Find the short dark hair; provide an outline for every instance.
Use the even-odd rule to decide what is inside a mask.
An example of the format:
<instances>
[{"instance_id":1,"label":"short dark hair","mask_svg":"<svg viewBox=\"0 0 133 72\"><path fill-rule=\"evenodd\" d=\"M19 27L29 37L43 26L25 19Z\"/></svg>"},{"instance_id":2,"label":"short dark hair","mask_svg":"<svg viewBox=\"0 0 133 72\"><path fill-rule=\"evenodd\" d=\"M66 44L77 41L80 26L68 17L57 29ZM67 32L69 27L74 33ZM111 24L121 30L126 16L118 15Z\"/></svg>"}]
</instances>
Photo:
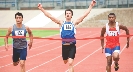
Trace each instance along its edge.
<instances>
[{"instance_id":1,"label":"short dark hair","mask_svg":"<svg viewBox=\"0 0 133 72\"><path fill-rule=\"evenodd\" d=\"M67 9L65 10L65 14L66 16L66 11L70 11L72 14L73 17L73 11L71 9Z\"/></svg>"},{"instance_id":2,"label":"short dark hair","mask_svg":"<svg viewBox=\"0 0 133 72\"><path fill-rule=\"evenodd\" d=\"M109 15L113 15L116 16L115 13L111 13L107 16L109 17Z\"/></svg>"},{"instance_id":3,"label":"short dark hair","mask_svg":"<svg viewBox=\"0 0 133 72\"><path fill-rule=\"evenodd\" d=\"M23 14L19 12L18 11L15 15L15 19L17 15L22 17L23 19Z\"/></svg>"}]
</instances>

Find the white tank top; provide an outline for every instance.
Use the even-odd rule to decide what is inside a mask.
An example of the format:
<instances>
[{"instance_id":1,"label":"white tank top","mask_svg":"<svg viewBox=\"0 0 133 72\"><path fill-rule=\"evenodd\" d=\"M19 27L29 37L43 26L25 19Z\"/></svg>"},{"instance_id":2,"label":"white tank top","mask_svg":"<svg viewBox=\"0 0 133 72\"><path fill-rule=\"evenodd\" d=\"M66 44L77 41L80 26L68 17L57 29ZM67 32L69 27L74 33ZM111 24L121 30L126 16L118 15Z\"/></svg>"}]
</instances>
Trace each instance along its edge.
<instances>
[{"instance_id":1,"label":"white tank top","mask_svg":"<svg viewBox=\"0 0 133 72\"><path fill-rule=\"evenodd\" d=\"M106 32L107 36L116 36L121 33L120 32L119 26L117 21L116 24L116 28L115 26L114 30L110 30L108 23L106 25Z\"/></svg>"}]
</instances>

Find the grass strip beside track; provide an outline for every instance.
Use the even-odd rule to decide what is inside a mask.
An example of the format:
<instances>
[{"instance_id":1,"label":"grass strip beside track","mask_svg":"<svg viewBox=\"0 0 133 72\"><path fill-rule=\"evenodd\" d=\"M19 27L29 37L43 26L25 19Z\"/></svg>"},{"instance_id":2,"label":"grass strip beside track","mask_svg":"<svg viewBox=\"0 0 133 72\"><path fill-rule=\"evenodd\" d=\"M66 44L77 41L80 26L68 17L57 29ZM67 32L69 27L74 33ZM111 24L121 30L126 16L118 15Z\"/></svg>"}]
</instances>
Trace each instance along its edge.
<instances>
[{"instance_id":1,"label":"grass strip beside track","mask_svg":"<svg viewBox=\"0 0 133 72\"><path fill-rule=\"evenodd\" d=\"M53 35L59 34L59 30L32 30L33 36L40 37L45 37ZM0 36L5 36L7 31L6 29L0 29ZM4 38L0 38L0 46L4 45ZM9 45L10 44L12 43L12 39L10 37L8 40ZM28 32L27 35L28 37Z\"/></svg>"}]
</instances>

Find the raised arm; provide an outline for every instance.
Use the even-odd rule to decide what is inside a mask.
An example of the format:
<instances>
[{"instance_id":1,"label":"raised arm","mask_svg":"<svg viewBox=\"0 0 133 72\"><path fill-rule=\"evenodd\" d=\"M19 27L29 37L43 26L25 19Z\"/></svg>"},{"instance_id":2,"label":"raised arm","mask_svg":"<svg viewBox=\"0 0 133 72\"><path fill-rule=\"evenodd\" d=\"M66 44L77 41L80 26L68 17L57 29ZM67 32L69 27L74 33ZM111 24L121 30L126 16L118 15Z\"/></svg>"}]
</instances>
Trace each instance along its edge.
<instances>
[{"instance_id":1,"label":"raised arm","mask_svg":"<svg viewBox=\"0 0 133 72\"><path fill-rule=\"evenodd\" d=\"M129 36L129 31L127 27L123 25L119 24L120 29L125 30L127 36L128 34ZM129 46L129 37L127 37L127 47L126 48L130 47Z\"/></svg>"},{"instance_id":2,"label":"raised arm","mask_svg":"<svg viewBox=\"0 0 133 72\"><path fill-rule=\"evenodd\" d=\"M6 35L5 40L4 38L5 45L5 49L8 50L8 37L6 36L10 36L12 28L13 27L9 27L7 32Z\"/></svg>"},{"instance_id":3,"label":"raised arm","mask_svg":"<svg viewBox=\"0 0 133 72\"><path fill-rule=\"evenodd\" d=\"M101 31L101 33L100 37L104 37L104 35L106 31L106 27L104 26ZM104 44L104 38L102 39L101 40L102 52L103 54Z\"/></svg>"},{"instance_id":4,"label":"raised arm","mask_svg":"<svg viewBox=\"0 0 133 72\"><path fill-rule=\"evenodd\" d=\"M85 17L89 14L92 8L95 4L96 3L95 0L92 0L92 1L89 7L85 13L80 17L76 20L74 22L75 25L77 25L81 22L82 22Z\"/></svg>"},{"instance_id":5,"label":"raised arm","mask_svg":"<svg viewBox=\"0 0 133 72\"><path fill-rule=\"evenodd\" d=\"M62 23L61 20L58 19L53 16L43 8L41 4L39 2L38 7L44 14L46 16L52 20L54 22L58 24L61 24Z\"/></svg>"},{"instance_id":6,"label":"raised arm","mask_svg":"<svg viewBox=\"0 0 133 72\"><path fill-rule=\"evenodd\" d=\"M29 49L31 49L33 41L33 36L32 32L29 27L25 27L27 28L28 35L29 33L30 40L29 45L28 43Z\"/></svg>"}]
</instances>

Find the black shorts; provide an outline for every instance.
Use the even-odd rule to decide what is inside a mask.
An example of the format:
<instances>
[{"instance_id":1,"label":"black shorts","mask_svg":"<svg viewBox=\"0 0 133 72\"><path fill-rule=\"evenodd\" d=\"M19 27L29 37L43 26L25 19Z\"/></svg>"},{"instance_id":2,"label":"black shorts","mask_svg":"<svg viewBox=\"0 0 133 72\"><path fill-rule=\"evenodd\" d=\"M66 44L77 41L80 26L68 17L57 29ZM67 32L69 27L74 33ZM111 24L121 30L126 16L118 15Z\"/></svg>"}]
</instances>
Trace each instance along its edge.
<instances>
[{"instance_id":1,"label":"black shorts","mask_svg":"<svg viewBox=\"0 0 133 72\"><path fill-rule=\"evenodd\" d=\"M13 48L13 57L12 55L13 62L15 62L19 61L19 57L20 59L21 60L26 60L27 54L27 48L21 49L17 49Z\"/></svg>"},{"instance_id":2,"label":"black shorts","mask_svg":"<svg viewBox=\"0 0 133 72\"><path fill-rule=\"evenodd\" d=\"M72 45L62 45L62 56L63 60L68 60L66 59L70 58L74 59L75 57L76 52L76 48L75 44L70 44Z\"/></svg>"}]
</instances>

